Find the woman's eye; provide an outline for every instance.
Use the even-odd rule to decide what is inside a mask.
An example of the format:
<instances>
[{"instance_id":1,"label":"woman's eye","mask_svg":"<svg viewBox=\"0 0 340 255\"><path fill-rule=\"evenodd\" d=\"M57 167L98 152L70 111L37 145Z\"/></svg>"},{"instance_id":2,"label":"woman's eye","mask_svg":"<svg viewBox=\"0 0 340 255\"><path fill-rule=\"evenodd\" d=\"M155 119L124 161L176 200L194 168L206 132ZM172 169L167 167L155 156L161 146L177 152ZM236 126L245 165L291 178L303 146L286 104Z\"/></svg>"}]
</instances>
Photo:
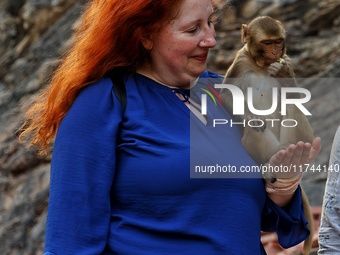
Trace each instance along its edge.
<instances>
[{"instance_id":1,"label":"woman's eye","mask_svg":"<svg viewBox=\"0 0 340 255\"><path fill-rule=\"evenodd\" d=\"M217 16L216 15L212 15L208 21L208 25L210 26L211 25L215 26L218 22Z\"/></svg>"},{"instance_id":2,"label":"woman's eye","mask_svg":"<svg viewBox=\"0 0 340 255\"><path fill-rule=\"evenodd\" d=\"M197 27L193 27L195 28L192 28L186 31L189 33L195 33L196 32L198 28Z\"/></svg>"},{"instance_id":3,"label":"woman's eye","mask_svg":"<svg viewBox=\"0 0 340 255\"><path fill-rule=\"evenodd\" d=\"M208 22L209 28L211 26L215 26L215 21L213 20L209 20Z\"/></svg>"}]
</instances>

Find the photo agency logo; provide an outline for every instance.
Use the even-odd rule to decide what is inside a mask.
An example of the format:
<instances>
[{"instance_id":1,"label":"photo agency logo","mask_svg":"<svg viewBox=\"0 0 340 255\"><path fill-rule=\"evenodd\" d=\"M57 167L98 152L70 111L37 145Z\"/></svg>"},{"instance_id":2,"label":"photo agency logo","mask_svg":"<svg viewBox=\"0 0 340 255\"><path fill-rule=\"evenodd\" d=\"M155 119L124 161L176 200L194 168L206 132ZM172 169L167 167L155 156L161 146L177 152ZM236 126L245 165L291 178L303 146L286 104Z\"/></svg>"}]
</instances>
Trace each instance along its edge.
<instances>
[{"instance_id":1,"label":"photo agency logo","mask_svg":"<svg viewBox=\"0 0 340 255\"><path fill-rule=\"evenodd\" d=\"M309 102L311 98L311 94L310 91L304 88L296 87L271 87L271 106L267 109L256 109L254 101L254 91L252 87L248 87L246 95L243 92L239 87L231 84L215 84L213 88L220 89L228 89L232 96L232 114L235 116L244 116L249 115L254 117L250 118L245 118L241 121L236 121L232 119L213 119L213 126L222 125L228 125L232 126L237 125L247 126L255 128L260 128L263 126L268 126L268 123L272 127L279 124L283 127L296 127L298 124L298 120L287 114L288 107L300 110L305 116L310 116L312 115L303 104ZM201 94L201 115L207 115L207 94ZM289 98L289 94L294 94L295 98ZM269 100L266 96L263 100L267 101ZM279 118L274 118L277 117L279 112ZM245 109L247 106L247 112ZM256 118L257 115L260 118Z\"/></svg>"}]
</instances>

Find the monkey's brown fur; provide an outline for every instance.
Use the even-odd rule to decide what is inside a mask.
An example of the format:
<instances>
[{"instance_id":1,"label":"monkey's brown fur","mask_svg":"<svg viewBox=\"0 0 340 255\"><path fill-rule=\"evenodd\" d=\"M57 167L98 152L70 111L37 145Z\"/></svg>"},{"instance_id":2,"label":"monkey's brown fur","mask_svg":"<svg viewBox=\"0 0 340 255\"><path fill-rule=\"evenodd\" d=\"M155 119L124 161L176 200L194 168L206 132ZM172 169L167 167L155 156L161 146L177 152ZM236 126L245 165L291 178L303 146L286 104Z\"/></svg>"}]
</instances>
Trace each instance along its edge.
<instances>
[{"instance_id":1,"label":"monkey's brown fur","mask_svg":"<svg viewBox=\"0 0 340 255\"><path fill-rule=\"evenodd\" d=\"M253 104L256 110L266 110L270 108L272 104L272 87L292 87L297 86L292 66L289 58L286 53L285 42L285 31L283 25L279 21L267 16L257 18L247 25L242 24L242 34L241 39L244 44L243 48L239 50L232 64L228 70L223 84L232 84L238 86L242 91L247 101L247 87L253 87ZM249 154L260 164L265 164L279 149L287 147L290 144L295 144L299 141L308 142L312 143L314 136L308 120L302 112L294 105L287 105L287 116L282 116L278 107L276 111L272 114L267 116L254 116L248 108L245 101L245 115L234 115L235 121L245 121L253 119L261 120L266 123L265 119L279 119L279 122L264 125L259 128L255 128L245 125L242 140L243 145ZM311 233L309 237L305 240L303 254L309 254L312 246L313 226L313 220L307 196L302 189L302 196L305 215L308 221L308 225ZM222 89L221 94L224 106L232 113L232 95L228 89ZM281 121L285 119L295 119L299 124L295 127L282 127ZM299 95L292 95L298 99ZM278 78L290 78L288 79L276 79Z\"/></svg>"}]
</instances>

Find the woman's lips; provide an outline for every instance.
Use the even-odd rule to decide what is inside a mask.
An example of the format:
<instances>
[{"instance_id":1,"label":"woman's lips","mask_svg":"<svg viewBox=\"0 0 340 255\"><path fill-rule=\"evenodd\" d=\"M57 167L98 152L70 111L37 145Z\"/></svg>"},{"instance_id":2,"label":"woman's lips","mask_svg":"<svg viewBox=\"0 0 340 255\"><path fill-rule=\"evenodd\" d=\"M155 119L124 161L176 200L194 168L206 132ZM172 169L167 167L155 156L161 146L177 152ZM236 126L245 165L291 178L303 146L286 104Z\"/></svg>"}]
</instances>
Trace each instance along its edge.
<instances>
[{"instance_id":1,"label":"woman's lips","mask_svg":"<svg viewBox=\"0 0 340 255\"><path fill-rule=\"evenodd\" d=\"M209 54L204 53L206 54L202 54L193 56L193 58L197 60L198 61L205 62L207 59L207 55Z\"/></svg>"}]
</instances>

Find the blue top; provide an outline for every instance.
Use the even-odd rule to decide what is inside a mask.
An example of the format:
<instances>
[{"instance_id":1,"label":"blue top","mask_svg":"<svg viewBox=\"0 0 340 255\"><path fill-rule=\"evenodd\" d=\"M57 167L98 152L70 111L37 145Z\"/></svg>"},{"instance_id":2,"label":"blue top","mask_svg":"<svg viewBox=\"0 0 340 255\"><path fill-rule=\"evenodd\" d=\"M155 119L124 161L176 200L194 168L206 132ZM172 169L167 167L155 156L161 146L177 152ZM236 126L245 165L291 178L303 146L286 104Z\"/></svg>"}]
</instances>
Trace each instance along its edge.
<instances>
[{"instance_id":1,"label":"blue top","mask_svg":"<svg viewBox=\"0 0 340 255\"><path fill-rule=\"evenodd\" d=\"M113 84L108 77L83 89L62 121L58 131L52 157L50 194L44 255L78 255L111 254L134 255L201 254L256 255L265 254L260 241L260 231L277 231L281 245L285 247L293 246L306 238L309 233L303 213L300 188L295 194L291 203L284 208L277 207L266 195L264 183L259 172L237 174L221 171L222 176L207 173L206 169L227 169L228 164L239 171L242 166L256 165L241 146L241 137L237 127L228 125L212 125L214 119L226 119L230 118L218 102L216 95L208 89L204 82L197 85L191 90L191 98L199 101L203 93L207 94L207 126L199 121L171 89L139 74L125 78L127 93L127 106L124 114L113 90ZM223 81L215 73L204 72L201 77L211 77Z\"/></svg>"}]
</instances>

